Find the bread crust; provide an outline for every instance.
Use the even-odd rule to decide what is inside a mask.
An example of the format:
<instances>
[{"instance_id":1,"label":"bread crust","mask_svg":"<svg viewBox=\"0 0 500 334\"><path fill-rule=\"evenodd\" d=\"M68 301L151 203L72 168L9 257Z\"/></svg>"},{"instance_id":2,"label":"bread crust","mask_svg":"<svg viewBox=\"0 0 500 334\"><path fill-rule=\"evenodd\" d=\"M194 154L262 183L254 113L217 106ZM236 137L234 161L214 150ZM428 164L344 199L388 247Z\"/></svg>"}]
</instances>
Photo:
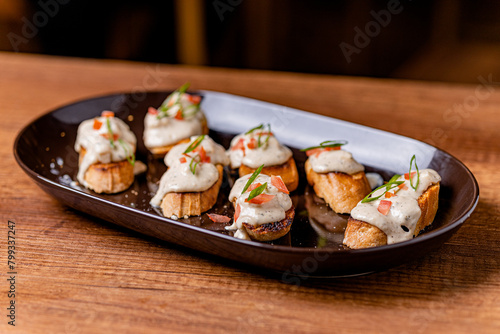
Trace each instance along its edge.
<instances>
[{"instance_id":1,"label":"bread crust","mask_svg":"<svg viewBox=\"0 0 500 334\"><path fill-rule=\"evenodd\" d=\"M387 235L377 227L368 223L349 217L344 237L343 243L351 249L356 249L373 247L385 245L387 244ZM428 226L431 225L434 219L438 208L440 183L437 183L430 186L418 199L418 204L421 210L421 215L416 225L414 236L415 237Z\"/></svg>"},{"instance_id":2,"label":"bread crust","mask_svg":"<svg viewBox=\"0 0 500 334\"><path fill-rule=\"evenodd\" d=\"M97 193L103 193L112 194L121 192L129 188L134 181L134 166L126 160L123 161L107 163L98 163L90 165L84 176L84 178L87 183L87 187ZM79 158L80 163L81 162L86 153L86 148L81 147Z\"/></svg>"},{"instance_id":3,"label":"bread crust","mask_svg":"<svg viewBox=\"0 0 500 334\"><path fill-rule=\"evenodd\" d=\"M216 166L219 173L219 178L210 188L204 191L200 192L171 193L167 193L162 200L161 205L164 216L169 217L175 216L179 218L182 218L186 216L198 216L213 207L216 202L223 178L223 169L222 165L218 164Z\"/></svg>"},{"instance_id":4,"label":"bread crust","mask_svg":"<svg viewBox=\"0 0 500 334\"><path fill-rule=\"evenodd\" d=\"M280 176L290 192L295 190L298 186L299 182L299 177L298 172L295 161L292 157L283 164L274 166L269 166L263 167L261 173L270 176ZM258 168L252 168L242 164L239 169L239 177L241 177L248 174L252 174Z\"/></svg>"},{"instance_id":5,"label":"bread crust","mask_svg":"<svg viewBox=\"0 0 500 334\"><path fill-rule=\"evenodd\" d=\"M294 218L295 212L293 205L290 209L285 212L286 216L283 220L276 222L268 223L256 226L246 223L242 224L250 238L257 241L270 241L275 240L285 235L289 232Z\"/></svg>"},{"instance_id":6,"label":"bread crust","mask_svg":"<svg viewBox=\"0 0 500 334\"><path fill-rule=\"evenodd\" d=\"M173 147L180 144L189 142L191 140L187 138L182 140L181 140L173 144L159 147L153 147L148 150L152 153L155 158L161 158L165 156Z\"/></svg>"},{"instance_id":7,"label":"bread crust","mask_svg":"<svg viewBox=\"0 0 500 334\"><path fill-rule=\"evenodd\" d=\"M321 173L314 172L308 158L305 164L305 169L308 182L311 185L318 196L324 199L327 204L337 213L349 213L365 196L371 192L371 188L364 172L359 172L351 175L339 172Z\"/></svg>"},{"instance_id":8,"label":"bread crust","mask_svg":"<svg viewBox=\"0 0 500 334\"><path fill-rule=\"evenodd\" d=\"M161 158L165 156L173 147L179 144L186 143L190 142L190 138L185 138L173 144L157 147L150 147L149 150L155 158ZM202 131L201 135L205 134L206 136L209 132L209 129L205 118L201 119Z\"/></svg>"}]
</instances>

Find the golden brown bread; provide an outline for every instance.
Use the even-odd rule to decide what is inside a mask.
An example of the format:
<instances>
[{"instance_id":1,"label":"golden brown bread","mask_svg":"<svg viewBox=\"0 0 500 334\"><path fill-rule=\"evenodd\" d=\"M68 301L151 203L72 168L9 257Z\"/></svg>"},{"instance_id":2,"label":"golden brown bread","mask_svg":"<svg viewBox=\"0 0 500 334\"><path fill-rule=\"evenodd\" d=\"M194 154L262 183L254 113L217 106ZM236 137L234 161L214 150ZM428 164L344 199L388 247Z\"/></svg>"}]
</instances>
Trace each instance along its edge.
<instances>
[{"instance_id":1,"label":"golden brown bread","mask_svg":"<svg viewBox=\"0 0 500 334\"><path fill-rule=\"evenodd\" d=\"M177 216L178 218L182 218L186 216L197 216L210 209L216 203L219 191L223 178L223 166L218 164L216 166L219 172L219 178L210 188L204 191L200 192L172 193L167 193L164 197L161 203L161 207L163 211L164 216L168 217Z\"/></svg>"},{"instance_id":2,"label":"golden brown bread","mask_svg":"<svg viewBox=\"0 0 500 334\"><path fill-rule=\"evenodd\" d=\"M387 235L381 230L377 227L368 223L358 220L349 217L346 229L344 236L343 243L347 246L352 249L357 249L373 247L379 246L387 244Z\"/></svg>"},{"instance_id":3,"label":"golden brown bread","mask_svg":"<svg viewBox=\"0 0 500 334\"><path fill-rule=\"evenodd\" d=\"M149 150L153 155L155 158L159 158L163 157L175 146L179 144L186 143L190 142L190 138L185 138L173 144L157 147L150 147ZM202 118L201 123L202 127L202 131L201 135L209 133L209 129L205 118Z\"/></svg>"},{"instance_id":4,"label":"golden brown bread","mask_svg":"<svg viewBox=\"0 0 500 334\"><path fill-rule=\"evenodd\" d=\"M283 220L276 222L268 223L256 226L247 223L243 223L242 225L252 240L261 241L270 241L275 240L285 235L289 232L294 218L295 212L293 205L290 209L285 212L286 216Z\"/></svg>"},{"instance_id":5,"label":"golden brown bread","mask_svg":"<svg viewBox=\"0 0 500 334\"><path fill-rule=\"evenodd\" d=\"M120 192L126 190L134 181L134 166L126 160L125 161L106 163L100 163L92 164L85 173L84 178L87 183L87 187L97 193L106 193L111 194ZM79 161L81 162L86 152L85 148L82 147L80 152Z\"/></svg>"},{"instance_id":6,"label":"golden brown bread","mask_svg":"<svg viewBox=\"0 0 500 334\"><path fill-rule=\"evenodd\" d=\"M292 156L288 161L281 165L271 166L264 167L260 173L271 176L280 176L290 192L295 190L298 186L299 182L299 177L295 161ZM239 169L239 177L241 177L248 174L252 174L258 168L252 168L242 164Z\"/></svg>"},{"instance_id":7,"label":"golden brown bread","mask_svg":"<svg viewBox=\"0 0 500 334\"><path fill-rule=\"evenodd\" d=\"M350 248L356 249L380 246L387 244L387 235L377 227L368 223L350 217L345 232L343 243ZM421 210L421 215L416 225L414 236L415 237L424 229L432 223L437 212L440 184L438 183L429 187L418 199L418 204Z\"/></svg>"},{"instance_id":8,"label":"golden brown bread","mask_svg":"<svg viewBox=\"0 0 500 334\"><path fill-rule=\"evenodd\" d=\"M190 140L191 139L187 138L170 145L167 145L159 147L153 147L149 148L150 152L152 153L155 158L161 158L165 156L173 147L179 144L186 143L190 141Z\"/></svg>"},{"instance_id":9,"label":"golden brown bread","mask_svg":"<svg viewBox=\"0 0 500 334\"><path fill-rule=\"evenodd\" d=\"M308 182L314 189L317 195L325 200L326 203L337 213L350 213L352 209L356 206L358 202L371 192L370 186L364 172L360 172L350 175L345 173L335 172L321 174L313 171L309 159L305 162L305 169Z\"/></svg>"}]
</instances>

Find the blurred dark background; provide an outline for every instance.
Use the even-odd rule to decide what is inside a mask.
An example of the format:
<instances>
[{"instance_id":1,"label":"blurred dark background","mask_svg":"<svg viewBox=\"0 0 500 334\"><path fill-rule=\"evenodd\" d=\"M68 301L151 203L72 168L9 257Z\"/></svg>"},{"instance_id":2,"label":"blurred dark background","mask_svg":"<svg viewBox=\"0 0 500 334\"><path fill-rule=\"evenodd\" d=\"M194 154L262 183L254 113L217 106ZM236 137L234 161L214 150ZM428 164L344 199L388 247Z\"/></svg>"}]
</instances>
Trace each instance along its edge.
<instances>
[{"instance_id":1,"label":"blurred dark background","mask_svg":"<svg viewBox=\"0 0 500 334\"><path fill-rule=\"evenodd\" d=\"M95 58L106 58L165 63L317 73L475 83L479 75L493 74L493 78L500 79L500 1L444 0L429 1L393 0L338 0L166 0L162 1L148 0L0 0L0 50Z\"/></svg>"}]
</instances>

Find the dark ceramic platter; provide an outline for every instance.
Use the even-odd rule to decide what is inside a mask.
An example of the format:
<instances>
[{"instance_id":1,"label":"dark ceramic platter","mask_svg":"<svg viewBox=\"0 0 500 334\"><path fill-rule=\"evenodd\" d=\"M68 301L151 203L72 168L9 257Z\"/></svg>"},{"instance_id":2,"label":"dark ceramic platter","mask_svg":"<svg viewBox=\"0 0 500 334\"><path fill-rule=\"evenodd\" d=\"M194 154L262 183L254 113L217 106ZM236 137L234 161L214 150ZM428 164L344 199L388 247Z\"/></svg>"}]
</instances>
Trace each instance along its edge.
<instances>
[{"instance_id":1,"label":"dark ceramic platter","mask_svg":"<svg viewBox=\"0 0 500 334\"><path fill-rule=\"evenodd\" d=\"M282 278L292 280L294 275L331 276L358 275L386 269L420 257L437 248L453 234L471 214L477 203L479 192L477 183L471 172L459 161L445 152L416 140L386 132L265 102L209 91L199 91L203 97L202 107L207 116L212 138L227 147L232 136L260 123L270 123L277 138L291 148L302 148L330 139L344 139L350 143L345 147L370 171L379 172L386 180L396 173L406 173L411 155L416 154L420 168L434 168L442 177L439 209L433 225L418 237L406 242L368 249L354 250L345 249L341 244L347 216L334 214L307 186L302 168L306 155L297 149L293 151L301 174L299 189L291 195L297 210L290 234L269 244L236 239L223 229L225 224L215 224L205 215L176 221L163 217L148 204L157 187L156 182L165 170L163 163L150 157L142 144L143 119L148 107L160 105L169 92L153 92L142 95L118 94L85 100L55 110L37 119L22 130L15 141L14 152L18 164L43 190L68 206L146 235L253 266L284 273ZM114 195L100 195L74 185L78 166L78 156L73 147L78 126L84 120L100 115L102 110L112 110L129 124L138 138L137 158L148 165L148 172L137 177L134 183L127 191ZM234 176L227 170L216 206L210 212L232 216L234 210L226 201Z\"/></svg>"}]
</instances>

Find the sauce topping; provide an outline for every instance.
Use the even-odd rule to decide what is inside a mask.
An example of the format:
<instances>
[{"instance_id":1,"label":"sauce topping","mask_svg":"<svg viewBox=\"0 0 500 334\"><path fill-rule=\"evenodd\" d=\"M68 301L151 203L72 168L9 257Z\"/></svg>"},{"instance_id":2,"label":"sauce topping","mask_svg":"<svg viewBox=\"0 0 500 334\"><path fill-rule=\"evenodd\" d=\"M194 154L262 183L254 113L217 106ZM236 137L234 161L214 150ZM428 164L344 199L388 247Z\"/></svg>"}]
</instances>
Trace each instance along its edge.
<instances>
[{"instance_id":1,"label":"sauce topping","mask_svg":"<svg viewBox=\"0 0 500 334\"><path fill-rule=\"evenodd\" d=\"M234 224L225 228L228 230L236 231L234 236L241 239L250 239L242 225L243 223L247 223L256 226L268 223L278 222L286 218L286 211L292 207L292 202L289 195L273 185L272 177L266 175L260 174L255 179L247 190L242 194L244 188L251 176L252 175L246 175L238 179L231 190L229 197L229 201L233 203L238 213L235 216ZM251 190L256 188L260 185L264 185L267 181L267 185L261 194L248 201L247 200L251 194ZM278 175L274 177L280 178Z\"/></svg>"},{"instance_id":2,"label":"sauce topping","mask_svg":"<svg viewBox=\"0 0 500 334\"><path fill-rule=\"evenodd\" d=\"M143 138L145 146L148 148L160 147L174 144L183 139L202 134L203 127L201 123L206 122L203 112L200 109L201 97L184 93L188 86L183 86L178 90L169 95L158 109L150 108L144 119L145 126Z\"/></svg>"},{"instance_id":3,"label":"sauce topping","mask_svg":"<svg viewBox=\"0 0 500 334\"><path fill-rule=\"evenodd\" d=\"M231 142L230 148L227 152L230 159L231 168L238 168L243 164L251 168L256 168L263 164L266 166L272 166L284 164L286 162L292 157L292 152L288 147L281 145L271 132L260 129L238 135L233 138Z\"/></svg>"},{"instance_id":4,"label":"sauce topping","mask_svg":"<svg viewBox=\"0 0 500 334\"><path fill-rule=\"evenodd\" d=\"M351 153L343 150L325 150L310 156L309 159L312 168L314 172L318 173L341 172L349 174L353 174L364 171L364 166L360 164L353 158Z\"/></svg>"},{"instance_id":5,"label":"sauce topping","mask_svg":"<svg viewBox=\"0 0 500 334\"><path fill-rule=\"evenodd\" d=\"M188 155L199 154L202 146L206 156L210 158L210 163L215 164L220 164L226 167L229 163L229 158L226 154L224 147L218 144L209 137L210 136L205 135L195 150ZM185 156L184 152L191 145L200 137L198 136L193 136L189 143L185 143L179 144L173 147L165 157L165 164L169 167L173 165Z\"/></svg>"},{"instance_id":6,"label":"sauce topping","mask_svg":"<svg viewBox=\"0 0 500 334\"><path fill-rule=\"evenodd\" d=\"M183 163L179 159L171 165L161 178L159 188L155 196L151 199L150 204L154 206L160 206L162 199L167 193L176 192L201 192L210 188L219 179L219 172L215 165L208 163L198 163L197 156L187 157ZM195 167L193 174L193 166Z\"/></svg>"},{"instance_id":7,"label":"sauce topping","mask_svg":"<svg viewBox=\"0 0 500 334\"><path fill-rule=\"evenodd\" d=\"M78 128L77 136L75 144L75 150L79 153L83 147L86 151L83 158L80 162L77 177L78 182L87 187L87 183L84 178L86 172L91 165L97 163L108 163L126 160L133 164L135 159L134 154L136 147L136 138L134 134L126 123L120 119L114 117L114 113L109 111L103 111L102 116L83 121Z\"/></svg>"},{"instance_id":8,"label":"sauce topping","mask_svg":"<svg viewBox=\"0 0 500 334\"><path fill-rule=\"evenodd\" d=\"M421 215L421 211L418 203L418 199L431 185L439 183L441 178L437 172L431 169L425 169L415 173L419 173L419 181L416 189L412 188L412 183L415 188L417 175L412 174L411 180L402 175L395 182L404 182L388 191L384 188L375 191L371 196L373 198L382 195L379 199L364 203L360 202L351 212L352 218L369 223L377 227L387 235L387 243L390 244L412 239L415 231L416 225Z\"/></svg>"},{"instance_id":9,"label":"sauce topping","mask_svg":"<svg viewBox=\"0 0 500 334\"><path fill-rule=\"evenodd\" d=\"M371 189L374 189L382 185L383 183L383 179L381 175L377 173L373 172L371 172L365 174L368 181Z\"/></svg>"}]
</instances>

